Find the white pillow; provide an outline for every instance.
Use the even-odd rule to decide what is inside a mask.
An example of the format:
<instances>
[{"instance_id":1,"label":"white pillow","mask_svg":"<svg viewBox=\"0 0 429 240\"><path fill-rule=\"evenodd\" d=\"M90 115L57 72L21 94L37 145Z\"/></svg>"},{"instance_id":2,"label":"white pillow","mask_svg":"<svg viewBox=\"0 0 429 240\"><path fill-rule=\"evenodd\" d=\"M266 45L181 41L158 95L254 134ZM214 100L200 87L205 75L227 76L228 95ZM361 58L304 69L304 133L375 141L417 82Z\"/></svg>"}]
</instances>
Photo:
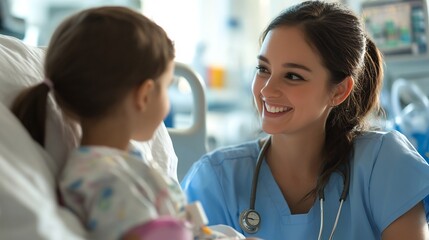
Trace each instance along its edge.
<instances>
[{"instance_id":1,"label":"white pillow","mask_svg":"<svg viewBox=\"0 0 429 240\"><path fill-rule=\"evenodd\" d=\"M22 126L12 113L0 102L0 200L0 239L5 240L36 239L34 240L81 239L85 239L85 232L75 216L57 204L55 192L55 183L54 176L45 161L50 160L50 156L37 144L31 139L28 133Z\"/></svg>"},{"instance_id":2,"label":"white pillow","mask_svg":"<svg viewBox=\"0 0 429 240\"><path fill-rule=\"evenodd\" d=\"M55 192L55 180L67 148L76 143L77 135L66 125L62 124L62 116L51 99L48 110L47 145L47 149L51 150L49 154L36 143L11 112L9 108L14 98L23 89L43 80L43 59L46 51L41 48L27 46L15 38L0 35L0 162L0 239L25 239L29 237L33 239L84 239L85 232L75 216L58 205Z\"/></svg>"},{"instance_id":3,"label":"white pillow","mask_svg":"<svg viewBox=\"0 0 429 240\"><path fill-rule=\"evenodd\" d=\"M26 87L34 85L42 81L44 76L43 71L43 61L45 53L44 49L27 45L16 38L0 35L0 100L5 106L9 107L18 93ZM46 159L45 164L47 164L52 172L56 177L69 149L75 146L78 142L78 134L76 126L70 123L66 124L61 113L50 96L47 112L46 149L52 157L52 159Z\"/></svg>"},{"instance_id":4,"label":"white pillow","mask_svg":"<svg viewBox=\"0 0 429 240\"><path fill-rule=\"evenodd\" d=\"M5 106L9 106L18 92L26 86L30 86L42 80L43 72L43 60L45 52L44 49L35 47L29 47L22 42L15 38L2 35L0 35L0 100Z\"/></svg>"}]
</instances>

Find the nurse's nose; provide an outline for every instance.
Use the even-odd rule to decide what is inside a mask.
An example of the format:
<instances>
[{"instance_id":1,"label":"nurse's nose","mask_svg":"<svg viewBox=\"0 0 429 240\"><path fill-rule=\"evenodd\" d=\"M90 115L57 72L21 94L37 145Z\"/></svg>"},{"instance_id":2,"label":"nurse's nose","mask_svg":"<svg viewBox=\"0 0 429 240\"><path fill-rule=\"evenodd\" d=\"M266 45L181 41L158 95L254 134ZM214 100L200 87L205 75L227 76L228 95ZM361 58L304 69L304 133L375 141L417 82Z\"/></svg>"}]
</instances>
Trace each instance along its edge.
<instances>
[{"instance_id":1,"label":"nurse's nose","mask_svg":"<svg viewBox=\"0 0 429 240\"><path fill-rule=\"evenodd\" d=\"M260 92L262 96L263 96L266 98L271 98L280 97L281 95L281 91L279 85L279 80L272 76L265 82L265 83Z\"/></svg>"}]
</instances>

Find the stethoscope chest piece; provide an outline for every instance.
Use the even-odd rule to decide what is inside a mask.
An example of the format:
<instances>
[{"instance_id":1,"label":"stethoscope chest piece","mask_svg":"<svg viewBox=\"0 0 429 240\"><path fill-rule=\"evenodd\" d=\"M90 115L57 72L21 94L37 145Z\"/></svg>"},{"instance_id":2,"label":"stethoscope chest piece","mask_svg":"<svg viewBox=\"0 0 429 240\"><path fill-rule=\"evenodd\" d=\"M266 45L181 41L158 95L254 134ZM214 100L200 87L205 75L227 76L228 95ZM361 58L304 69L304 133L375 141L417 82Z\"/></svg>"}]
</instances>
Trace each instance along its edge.
<instances>
[{"instance_id":1,"label":"stethoscope chest piece","mask_svg":"<svg viewBox=\"0 0 429 240\"><path fill-rule=\"evenodd\" d=\"M241 228L248 233L252 234L257 232L259 229L259 227L261 220L259 213L252 209L248 209L241 212L239 219L239 223Z\"/></svg>"},{"instance_id":2,"label":"stethoscope chest piece","mask_svg":"<svg viewBox=\"0 0 429 240\"><path fill-rule=\"evenodd\" d=\"M239 220L239 224L242 230L250 234L254 234L259 230L260 226L261 218L259 214L255 209L255 206L257 187L259 172L266 152L271 142L271 137L266 140L261 149L257 158L255 170L253 174L252 184L251 189L249 209L245 210L240 213ZM346 165L346 170L344 174L344 184L342 194L341 192L340 202L333 228L329 239L332 239L338 222L343 204L348 194L350 185L350 167L348 162ZM324 217L323 210L323 195L320 199L321 203L320 205L321 209L321 222L319 231L319 235L318 239L321 239L321 235L323 231L323 221Z\"/></svg>"}]
</instances>

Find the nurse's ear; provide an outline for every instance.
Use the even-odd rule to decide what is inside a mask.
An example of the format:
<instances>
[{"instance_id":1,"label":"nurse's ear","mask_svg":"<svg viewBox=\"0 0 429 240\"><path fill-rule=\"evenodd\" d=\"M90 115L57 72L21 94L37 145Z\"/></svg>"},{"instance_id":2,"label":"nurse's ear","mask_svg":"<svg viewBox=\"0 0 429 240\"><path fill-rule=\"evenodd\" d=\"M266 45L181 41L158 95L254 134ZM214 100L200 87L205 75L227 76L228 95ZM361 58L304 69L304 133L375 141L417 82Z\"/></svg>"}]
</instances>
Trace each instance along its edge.
<instances>
[{"instance_id":1,"label":"nurse's ear","mask_svg":"<svg viewBox=\"0 0 429 240\"><path fill-rule=\"evenodd\" d=\"M335 86L334 85L333 93L331 99L331 105L332 107L340 105L343 101L345 101L350 94L352 90L354 85L354 81L352 77L350 76L348 76L341 82Z\"/></svg>"}]
</instances>

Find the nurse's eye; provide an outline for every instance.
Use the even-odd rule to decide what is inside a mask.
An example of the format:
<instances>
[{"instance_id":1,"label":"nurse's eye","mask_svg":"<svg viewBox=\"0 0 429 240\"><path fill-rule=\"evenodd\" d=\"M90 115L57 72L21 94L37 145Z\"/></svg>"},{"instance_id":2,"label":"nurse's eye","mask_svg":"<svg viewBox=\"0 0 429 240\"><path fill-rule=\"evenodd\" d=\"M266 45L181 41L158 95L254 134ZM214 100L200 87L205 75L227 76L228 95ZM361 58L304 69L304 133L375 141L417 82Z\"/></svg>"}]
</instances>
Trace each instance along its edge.
<instances>
[{"instance_id":1,"label":"nurse's eye","mask_svg":"<svg viewBox=\"0 0 429 240\"><path fill-rule=\"evenodd\" d=\"M256 66L257 74L269 74L269 72L267 68L261 65L257 65L259 66Z\"/></svg>"},{"instance_id":2,"label":"nurse's eye","mask_svg":"<svg viewBox=\"0 0 429 240\"><path fill-rule=\"evenodd\" d=\"M287 79L289 79L295 81L304 80L304 78L298 74L290 72L286 74L285 77Z\"/></svg>"}]
</instances>

